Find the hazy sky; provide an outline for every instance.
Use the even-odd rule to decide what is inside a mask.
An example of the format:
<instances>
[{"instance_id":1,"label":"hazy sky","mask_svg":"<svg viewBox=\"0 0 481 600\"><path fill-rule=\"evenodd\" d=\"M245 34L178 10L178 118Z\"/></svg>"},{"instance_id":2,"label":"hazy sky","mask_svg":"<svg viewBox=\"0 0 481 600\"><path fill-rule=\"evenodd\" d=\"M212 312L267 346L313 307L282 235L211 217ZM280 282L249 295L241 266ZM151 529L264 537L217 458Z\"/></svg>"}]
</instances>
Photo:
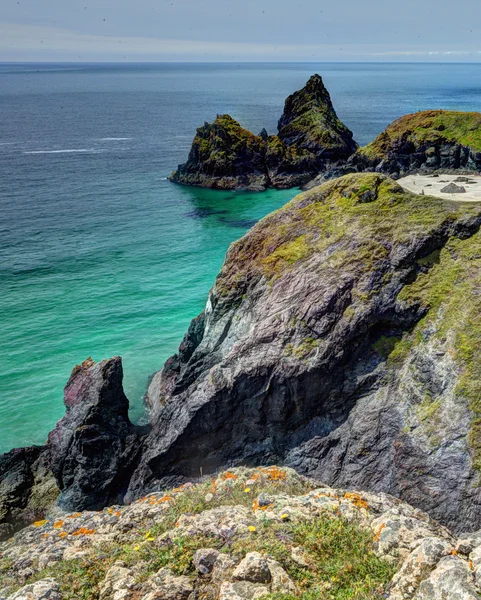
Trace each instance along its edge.
<instances>
[{"instance_id":1,"label":"hazy sky","mask_svg":"<svg viewBox=\"0 0 481 600\"><path fill-rule=\"evenodd\" d=\"M481 61L481 0L275 0L0 0L0 61L315 61Z\"/></svg>"}]
</instances>

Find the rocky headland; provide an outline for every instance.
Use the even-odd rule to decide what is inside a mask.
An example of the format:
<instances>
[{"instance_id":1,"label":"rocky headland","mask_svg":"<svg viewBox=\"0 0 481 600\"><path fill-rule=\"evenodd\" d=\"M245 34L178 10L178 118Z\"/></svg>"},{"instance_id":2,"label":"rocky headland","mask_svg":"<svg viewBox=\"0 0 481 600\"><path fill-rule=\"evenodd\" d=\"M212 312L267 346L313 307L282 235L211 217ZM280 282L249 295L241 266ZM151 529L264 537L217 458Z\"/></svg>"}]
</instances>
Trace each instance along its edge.
<instances>
[{"instance_id":1,"label":"rocky headland","mask_svg":"<svg viewBox=\"0 0 481 600\"><path fill-rule=\"evenodd\" d=\"M245 129L229 115L219 115L212 124L207 123L197 130L187 162L179 166L169 179L177 183L220 189L243 189L260 191L269 187L286 188L298 186L312 179L318 173L336 165L354 153L358 145L352 140L352 132L338 119L329 94L318 74L310 78L305 87L287 98L284 110L278 125L278 135L270 137L264 129L257 137Z\"/></svg>"},{"instance_id":2,"label":"rocky headland","mask_svg":"<svg viewBox=\"0 0 481 600\"><path fill-rule=\"evenodd\" d=\"M327 180L353 172L378 172L386 174L396 179L412 174L452 173L467 174L481 171L481 113L440 110L429 110L403 116L392 123L371 143L359 149L342 164L321 173L306 185L306 189L314 187Z\"/></svg>"}]
</instances>

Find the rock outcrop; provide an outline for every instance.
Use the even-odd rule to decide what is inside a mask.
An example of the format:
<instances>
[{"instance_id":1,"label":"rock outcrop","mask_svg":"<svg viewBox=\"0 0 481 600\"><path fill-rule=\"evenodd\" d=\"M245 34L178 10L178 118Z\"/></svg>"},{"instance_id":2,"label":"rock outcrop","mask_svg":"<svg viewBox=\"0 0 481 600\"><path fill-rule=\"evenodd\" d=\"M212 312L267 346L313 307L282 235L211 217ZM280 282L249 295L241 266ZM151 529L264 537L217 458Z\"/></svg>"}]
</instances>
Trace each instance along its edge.
<instances>
[{"instance_id":1,"label":"rock outcrop","mask_svg":"<svg viewBox=\"0 0 481 600\"><path fill-rule=\"evenodd\" d=\"M57 501L61 507L72 510L99 509L110 503L122 501L129 479L138 459L139 439L146 432L141 428L133 427L128 418L128 401L122 389L122 365L119 357L97 363L89 359L75 367L64 391L65 415L50 434L46 446L16 449L0 457L0 539L7 537L20 527L44 517Z\"/></svg>"},{"instance_id":2,"label":"rock outcrop","mask_svg":"<svg viewBox=\"0 0 481 600\"><path fill-rule=\"evenodd\" d=\"M0 456L0 540L9 537L20 527L28 525L34 520L43 518L46 512L58 497L59 491L49 465L49 455L46 447L37 447L19 448Z\"/></svg>"},{"instance_id":3,"label":"rock outcrop","mask_svg":"<svg viewBox=\"0 0 481 600\"><path fill-rule=\"evenodd\" d=\"M269 182L265 166L266 143L263 137L256 136L245 129L229 115L218 115L213 124L205 123L203 127L199 128L193 141L187 162L171 175L171 180L178 183L221 189L230 189L243 188L251 190L262 190L268 187Z\"/></svg>"},{"instance_id":4,"label":"rock outcrop","mask_svg":"<svg viewBox=\"0 0 481 600\"><path fill-rule=\"evenodd\" d=\"M219 115L212 125L207 123L197 131L186 163L179 166L170 178L177 183L222 189L245 189L259 191L268 187L285 188L298 186L310 180L318 173L344 160L356 151L357 145L353 140L351 131L338 119L329 94L318 74L310 78L305 87L287 98L283 115L279 121L279 136L269 136L264 128L257 137L242 127L230 115Z\"/></svg>"},{"instance_id":5,"label":"rock outcrop","mask_svg":"<svg viewBox=\"0 0 481 600\"><path fill-rule=\"evenodd\" d=\"M387 495L332 488L300 476L290 469L272 466L253 469L236 469L218 474L215 478L148 496L129 506L113 506L102 511L60 515L57 520L39 521L18 533L8 542L0 545L0 600L64 600L68 598L99 598L103 600L191 600L196 597L214 600L244 600L281 595L291 599L311 597L404 600L480 600L481 534L477 532L458 538L423 512Z\"/></svg>"},{"instance_id":6,"label":"rock outcrop","mask_svg":"<svg viewBox=\"0 0 481 600\"><path fill-rule=\"evenodd\" d=\"M51 467L61 491L59 506L72 510L100 509L110 503L122 501L124 490L136 461L138 449L138 432L129 421L128 414L129 403L122 388L123 373L120 356L96 363L89 358L74 369L64 391L66 414L49 435L48 444L51 460Z\"/></svg>"},{"instance_id":7,"label":"rock outcrop","mask_svg":"<svg viewBox=\"0 0 481 600\"><path fill-rule=\"evenodd\" d=\"M203 312L192 324L179 351L152 380L147 396L154 428L144 443L141 461L130 483L127 499L132 500L144 491L159 489L180 478L191 478L229 464L282 462L333 485L389 492L426 510L442 522L458 529L481 526L479 474L480 452L477 364L481 334L478 322L481 240L477 231L481 222L481 206L474 204L461 204L408 193L384 175L364 174L346 176L301 195L256 225L244 238L233 244Z\"/></svg>"}]
</instances>

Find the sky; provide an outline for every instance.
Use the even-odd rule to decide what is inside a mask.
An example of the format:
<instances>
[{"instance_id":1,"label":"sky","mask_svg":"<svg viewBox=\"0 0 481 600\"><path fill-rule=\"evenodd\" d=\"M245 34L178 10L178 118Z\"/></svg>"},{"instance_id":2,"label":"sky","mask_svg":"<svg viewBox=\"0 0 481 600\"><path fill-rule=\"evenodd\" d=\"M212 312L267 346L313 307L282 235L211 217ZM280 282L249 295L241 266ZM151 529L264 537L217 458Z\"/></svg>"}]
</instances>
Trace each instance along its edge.
<instances>
[{"instance_id":1,"label":"sky","mask_svg":"<svg viewBox=\"0 0 481 600\"><path fill-rule=\"evenodd\" d=\"M69 62L73 61L126 62L321 62L326 61L481 62L481 0L315 0L0 0L0 61Z\"/></svg>"}]
</instances>

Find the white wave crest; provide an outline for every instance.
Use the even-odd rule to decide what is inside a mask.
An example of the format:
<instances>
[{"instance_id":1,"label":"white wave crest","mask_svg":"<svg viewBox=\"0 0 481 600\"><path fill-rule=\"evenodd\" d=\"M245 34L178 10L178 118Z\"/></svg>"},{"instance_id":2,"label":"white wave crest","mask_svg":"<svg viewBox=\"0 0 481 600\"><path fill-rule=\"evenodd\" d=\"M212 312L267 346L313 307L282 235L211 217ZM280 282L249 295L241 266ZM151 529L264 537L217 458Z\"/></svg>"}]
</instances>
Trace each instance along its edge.
<instances>
[{"instance_id":1,"label":"white wave crest","mask_svg":"<svg viewBox=\"0 0 481 600\"><path fill-rule=\"evenodd\" d=\"M23 154L53 154L76 153L96 153L100 150L91 148L92 149L73 149L51 150L42 150L28 151L24 151Z\"/></svg>"},{"instance_id":2,"label":"white wave crest","mask_svg":"<svg viewBox=\"0 0 481 600\"><path fill-rule=\"evenodd\" d=\"M133 139L134 138L126 137L106 137L104 138L99 138L99 141L125 141Z\"/></svg>"}]
</instances>

